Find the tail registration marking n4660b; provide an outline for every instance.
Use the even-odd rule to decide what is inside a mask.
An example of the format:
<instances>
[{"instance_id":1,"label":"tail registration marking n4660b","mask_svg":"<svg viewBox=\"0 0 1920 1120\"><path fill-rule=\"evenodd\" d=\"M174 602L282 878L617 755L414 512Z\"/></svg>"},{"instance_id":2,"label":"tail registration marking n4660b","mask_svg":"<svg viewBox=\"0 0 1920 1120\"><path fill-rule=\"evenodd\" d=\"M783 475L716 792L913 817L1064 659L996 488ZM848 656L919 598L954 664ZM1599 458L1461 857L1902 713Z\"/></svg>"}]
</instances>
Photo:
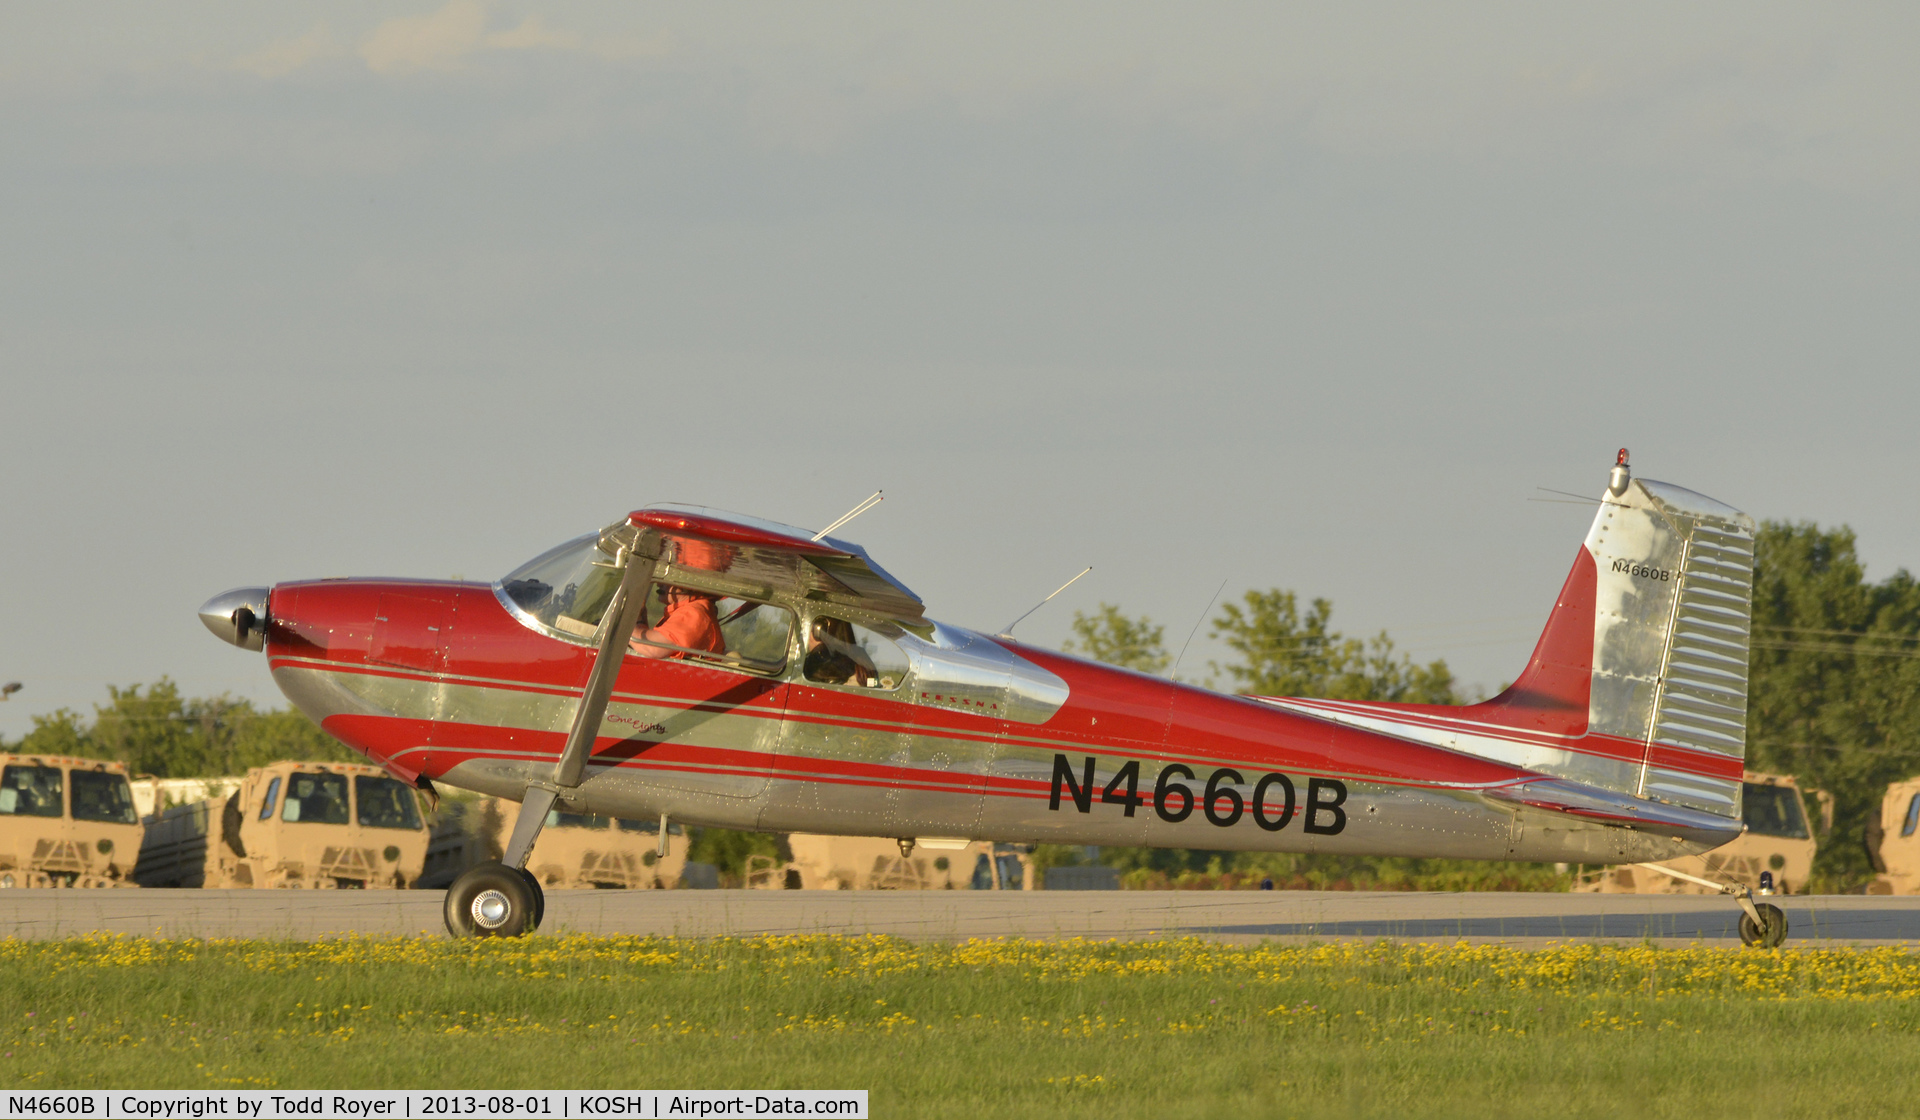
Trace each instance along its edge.
<instances>
[{"instance_id":1,"label":"tail registration marking n4660b","mask_svg":"<svg viewBox=\"0 0 1920 1120\"><path fill-rule=\"evenodd\" d=\"M1141 762L1127 759L1101 789L1095 780L1096 757L1085 756L1079 774L1066 754L1055 754L1049 801L1050 811L1062 811L1063 795L1080 814L1091 813L1096 793L1101 804L1121 804L1124 816L1133 817L1141 806L1150 806L1160 819L1171 824L1185 821L1199 807L1208 822L1218 827L1232 827L1247 817L1260 828L1273 833L1286 829L1298 813L1304 832L1332 836L1343 831L1347 823L1345 784L1337 779L1318 777L1307 778L1304 801L1298 797L1296 783L1284 773L1266 773L1253 782L1251 796L1241 794L1248 780L1237 770L1224 767L1213 770L1199 794L1187 783L1198 779L1191 767L1177 763L1162 766L1150 794L1140 793Z\"/></svg>"}]
</instances>

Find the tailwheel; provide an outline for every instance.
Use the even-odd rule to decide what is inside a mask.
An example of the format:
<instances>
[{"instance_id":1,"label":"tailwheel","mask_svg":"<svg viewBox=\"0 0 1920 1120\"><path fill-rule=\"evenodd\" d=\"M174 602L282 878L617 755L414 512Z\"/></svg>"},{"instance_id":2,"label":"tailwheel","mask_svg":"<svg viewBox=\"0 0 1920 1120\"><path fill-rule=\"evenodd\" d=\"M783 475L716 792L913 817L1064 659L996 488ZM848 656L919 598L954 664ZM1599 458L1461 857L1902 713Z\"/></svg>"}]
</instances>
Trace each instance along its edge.
<instances>
[{"instance_id":1,"label":"tailwheel","mask_svg":"<svg viewBox=\"0 0 1920 1120\"><path fill-rule=\"evenodd\" d=\"M518 873L524 878L533 899L533 927L537 929L544 921L545 906L544 891L536 875L522 867Z\"/></svg>"},{"instance_id":2,"label":"tailwheel","mask_svg":"<svg viewBox=\"0 0 1920 1120\"><path fill-rule=\"evenodd\" d=\"M1773 948L1783 943L1787 935L1788 925L1786 915L1778 906L1768 903L1755 903L1754 910L1760 920L1743 913L1739 921L1739 933L1744 945Z\"/></svg>"},{"instance_id":3,"label":"tailwheel","mask_svg":"<svg viewBox=\"0 0 1920 1120\"><path fill-rule=\"evenodd\" d=\"M444 905L444 918L449 931L454 937L518 937L531 932L538 924L537 888L520 869L490 861L476 866L461 874L448 889Z\"/></svg>"}]
</instances>

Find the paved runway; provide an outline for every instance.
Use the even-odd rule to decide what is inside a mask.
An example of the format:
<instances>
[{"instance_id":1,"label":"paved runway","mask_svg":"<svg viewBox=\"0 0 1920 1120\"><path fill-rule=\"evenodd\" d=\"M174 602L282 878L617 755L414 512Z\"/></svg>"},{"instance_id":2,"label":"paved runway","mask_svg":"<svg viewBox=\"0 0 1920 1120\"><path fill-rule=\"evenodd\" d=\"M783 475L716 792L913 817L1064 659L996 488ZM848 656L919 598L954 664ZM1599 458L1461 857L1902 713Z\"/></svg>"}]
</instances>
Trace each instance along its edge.
<instances>
[{"instance_id":1,"label":"paved runway","mask_svg":"<svg viewBox=\"0 0 1920 1120\"><path fill-rule=\"evenodd\" d=\"M545 931L700 936L778 933L893 934L921 941L992 937L1135 939L1191 935L1242 943L1273 939L1390 938L1446 942L1463 939L1529 946L1574 940L1651 940L1661 944L1737 943L1737 905L1716 897L1516 893L1449 893L1092 891L1018 892L624 891L550 891ZM49 939L100 931L185 937L311 938L350 935L443 935L440 891L50 890L0 889L0 936ZM1774 899L1790 916L1789 945L1920 943L1920 897L1802 896Z\"/></svg>"}]
</instances>

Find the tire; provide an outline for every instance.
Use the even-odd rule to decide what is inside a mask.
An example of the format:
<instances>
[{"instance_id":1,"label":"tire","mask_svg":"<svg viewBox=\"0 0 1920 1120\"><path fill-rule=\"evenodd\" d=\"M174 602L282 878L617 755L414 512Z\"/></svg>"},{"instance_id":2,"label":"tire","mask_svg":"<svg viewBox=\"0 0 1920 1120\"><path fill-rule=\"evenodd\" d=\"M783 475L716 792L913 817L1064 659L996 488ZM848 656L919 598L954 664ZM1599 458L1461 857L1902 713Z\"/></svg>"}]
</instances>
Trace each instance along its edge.
<instances>
[{"instance_id":1,"label":"tire","mask_svg":"<svg viewBox=\"0 0 1920 1120\"><path fill-rule=\"evenodd\" d=\"M534 896L522 872L498 862L487 862L475 866L459 876L446 892L443 914L449 933L458 938L485 937L518 937L530 932L537 924Z\"/></svg>"},{"instance_id":2,"label":"tire","mask_svg":"<svg viewBox=\"0 0 1920 1120\"><path fill-rule=\"evenodd\" d=\"M1788 922L1784 913L1778 906L1768 903L1757 903L1755 907L1765 925L1757 925L1752 918L1743 913L1739 922L1739 934L1744 945L1765 948L1775 948L1785 941L1788 930Z\"/></svg>"},{"instance_id":3,"label":"tire","mask_svg":"<svg viewBox=\"0 0 1920 1120\"><path fill-rule=\"evenodd\" d=\"M543 889L537 877L531 872L523 868L519 870L519 874L524 878L528 886L533 902L533 929L537 929L544 921L545 902Z\"/></svg>"}]
</instances>

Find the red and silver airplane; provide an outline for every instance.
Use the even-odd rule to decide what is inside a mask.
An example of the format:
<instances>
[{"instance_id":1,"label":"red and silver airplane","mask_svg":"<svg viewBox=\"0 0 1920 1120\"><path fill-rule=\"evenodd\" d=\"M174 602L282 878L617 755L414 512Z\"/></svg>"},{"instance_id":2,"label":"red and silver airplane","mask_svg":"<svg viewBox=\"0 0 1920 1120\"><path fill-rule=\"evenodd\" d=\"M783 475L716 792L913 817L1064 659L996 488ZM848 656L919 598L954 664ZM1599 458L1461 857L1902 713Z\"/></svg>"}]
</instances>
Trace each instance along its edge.
<instances>
[{"instance_id":1,"label":"red and silver airplane","mask_svg":"<svg viewBox=\"0 0 1920 1120\"><path fill-rule=\"evenodd\" d=\"M420 789L452 786L522 802L503 861L472 868L448 889L445 916L454 935L517 936L538 926L542 892L522 866L551 809L748 830L948 839L1618 864L1656 861L1708 851L1740 834L1754 521L1743 513L1684 488L1632 477L1623 450L1533 655L1514 685L1489 701L1460 707L1225 695L927 619L920 599L852 542L697 506L652 506L544 553L493 584L365 579L320 580L230 591L202 607L202 621L225 641L264 653L280 690L329 733ZM721 632L688 648L651 628L662 608L655 592L703 595ZM1785 935L1785 916L1738 884L1711 884L1738 898L1745 940L1776 945Z\"/></svg>"}]
</instances>

